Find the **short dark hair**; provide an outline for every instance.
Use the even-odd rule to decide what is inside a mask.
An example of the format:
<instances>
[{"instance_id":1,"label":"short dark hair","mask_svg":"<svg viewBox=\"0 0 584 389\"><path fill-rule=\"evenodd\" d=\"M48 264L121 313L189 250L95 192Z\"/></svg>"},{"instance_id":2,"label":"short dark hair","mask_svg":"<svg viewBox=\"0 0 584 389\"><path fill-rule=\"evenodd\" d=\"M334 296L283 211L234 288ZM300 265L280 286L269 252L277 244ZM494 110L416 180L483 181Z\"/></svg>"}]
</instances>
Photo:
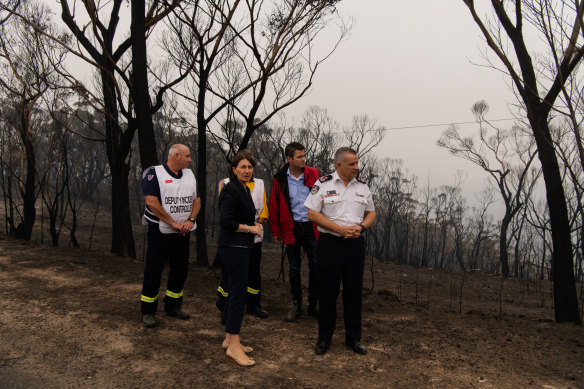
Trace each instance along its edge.
<instances>
[{"instance_id":1,"label":"short dark hair","mask_svg":"<svg viewBox=\"0 0 584 389\"><path fill-rule=\"evenodd\" d=\"M349 147L341 147L335 152L334 157L334 161L335 163L339 162L343 162L345 158L345 154L348 154L357 155L357 152L353 149Z\"/></svg>"},{"instance_id":2,"label":"short dark hair","mask_svg":"<svg viewBox=\"0 0 584 389\"><path fill-rule=\"evenodd\" d=\"M252 166L253 167L255 167L256 163L255 159L252 152L250 150L246 149L242 149L236 153L231 162L229 173L229 177L231 181L232 180L236 179L235 175L233 172L233 168L237 167L238 164L243 160L248 160Z\"/></svg>"},{"instance_id":3,"label":"short dark hair","mask_svg":"<svg viewBox=\"0 0 584 389\"><path fill-rule=\"evenodd\" d=\"M285 156L288 157L293 158L296 150L300 150L304 152L305 148L301 143L297 142L292 142L286 146L285 149Z\"/></svg>"}]
</instances>

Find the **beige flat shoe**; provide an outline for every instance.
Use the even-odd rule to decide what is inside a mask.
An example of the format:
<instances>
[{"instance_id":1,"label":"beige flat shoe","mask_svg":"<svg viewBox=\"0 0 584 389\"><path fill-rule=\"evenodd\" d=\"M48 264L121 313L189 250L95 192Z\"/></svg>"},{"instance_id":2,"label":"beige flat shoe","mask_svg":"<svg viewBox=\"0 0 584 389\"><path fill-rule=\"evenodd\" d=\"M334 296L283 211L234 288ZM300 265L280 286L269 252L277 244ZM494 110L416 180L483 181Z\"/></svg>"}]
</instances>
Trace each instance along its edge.
<instances>
[{"instance_id":1,"label":"beige flat shoe","mask_svg":"<svg viewBox=\"0 0 584 389\"><path fill-rule=\"evenodd\" d=\"M245 353L250 353L254 351L252 347L248 346L246 346L242 345L242 348ZM224 341L223 340L222 347L225 350L229 349L228 348L229 344Z\"/></svg>"},{"instance_id":2,"label":"beige flat shoe","mask_svg":"<svg viewBox=\"0 0 584 389\"><path fill-rule=\"evenodd\" d=\"M226 356L229 362L238 364L239 366L246 367L250 367L256 364L254 360L249 358L245 360L239 359L237 359L231 355L230 354L229 350L226 351Z\"/></svg>"}]
</instances>

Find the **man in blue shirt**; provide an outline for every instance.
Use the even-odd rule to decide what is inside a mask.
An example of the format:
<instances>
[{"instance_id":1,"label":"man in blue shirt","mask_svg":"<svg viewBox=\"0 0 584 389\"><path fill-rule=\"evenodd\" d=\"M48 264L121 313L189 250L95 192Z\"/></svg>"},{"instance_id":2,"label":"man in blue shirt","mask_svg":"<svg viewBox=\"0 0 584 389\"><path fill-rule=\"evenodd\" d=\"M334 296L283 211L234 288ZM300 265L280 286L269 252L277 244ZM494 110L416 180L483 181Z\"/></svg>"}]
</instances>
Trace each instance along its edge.
<instances>
[{"instance_id":1,"label":"man in blue shirt","mask_svg":"<svg viewBox=\"0 0 584 389\"><path fill-rule=\"evenodd\" d=\"M309 315L318 316L318 282L316 266L316 241L317 237L316 226L308 220L307 208L303 205L313 185L321 175L316 168L305 166L305 147L297 142L291 142L285 149L287 164L275 174L272 189L270 203L270 226L275 242L279 244L284 243L289 263L289 275L293 306L285 319L289 321L296 321L302 312L301 249L305 252L308 258L309 275L308 310Z\"/></svg>"}]
</instances>

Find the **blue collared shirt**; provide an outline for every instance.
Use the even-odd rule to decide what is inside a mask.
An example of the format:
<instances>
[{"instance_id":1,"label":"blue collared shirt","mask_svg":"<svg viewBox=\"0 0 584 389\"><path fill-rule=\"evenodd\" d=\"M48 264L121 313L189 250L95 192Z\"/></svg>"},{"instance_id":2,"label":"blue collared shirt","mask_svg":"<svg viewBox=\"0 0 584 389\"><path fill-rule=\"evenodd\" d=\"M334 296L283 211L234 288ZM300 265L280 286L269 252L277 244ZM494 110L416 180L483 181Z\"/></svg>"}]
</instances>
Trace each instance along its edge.
<instances>
[{"instance_id":1,"label":"blue collared shirt","mask_svg":"<svg viewBox=\"0 0 584 389\"><path fill-rule=\"evenodd\" d=\"M291 174L288 168L287 174L287 178L289 190L290 203L294 221L299 222L305 222L309 221L308 216L308 209L303 205L310 191L310 190L305 184L304 172L298 179Z\"/></svg>"}]
</instances>

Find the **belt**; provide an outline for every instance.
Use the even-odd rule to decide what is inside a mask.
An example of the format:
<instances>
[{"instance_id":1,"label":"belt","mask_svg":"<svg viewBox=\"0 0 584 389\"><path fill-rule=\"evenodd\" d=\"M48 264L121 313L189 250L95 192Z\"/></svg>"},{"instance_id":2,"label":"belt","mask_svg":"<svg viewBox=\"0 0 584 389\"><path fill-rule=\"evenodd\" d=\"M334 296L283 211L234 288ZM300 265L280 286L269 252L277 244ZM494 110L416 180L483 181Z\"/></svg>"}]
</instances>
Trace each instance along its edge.
<instances>
[{"instance_id":1,"label":"belt","mask_svg":"<svg viewBox=\"0 0 584 389\"><path fill-rule=\"evenodd\" d=\"M351 243L356 242L364 238L362 235L355 239L346 239L343 237L338 236L328 233L324 232L320 232L319 235L319 239L323 238L328 239L341 241L347 243Z\"/></svg>"},{"instance_id":2,"label":"belt","mask_svg":"<svg viewBox=\"0 0 584 389\"><path fill-rule=\"evenodd\" d=\"M313 225L311 221L302 222L294 221L294 225L297 226Z\"/></svg>"}]
</instances>

